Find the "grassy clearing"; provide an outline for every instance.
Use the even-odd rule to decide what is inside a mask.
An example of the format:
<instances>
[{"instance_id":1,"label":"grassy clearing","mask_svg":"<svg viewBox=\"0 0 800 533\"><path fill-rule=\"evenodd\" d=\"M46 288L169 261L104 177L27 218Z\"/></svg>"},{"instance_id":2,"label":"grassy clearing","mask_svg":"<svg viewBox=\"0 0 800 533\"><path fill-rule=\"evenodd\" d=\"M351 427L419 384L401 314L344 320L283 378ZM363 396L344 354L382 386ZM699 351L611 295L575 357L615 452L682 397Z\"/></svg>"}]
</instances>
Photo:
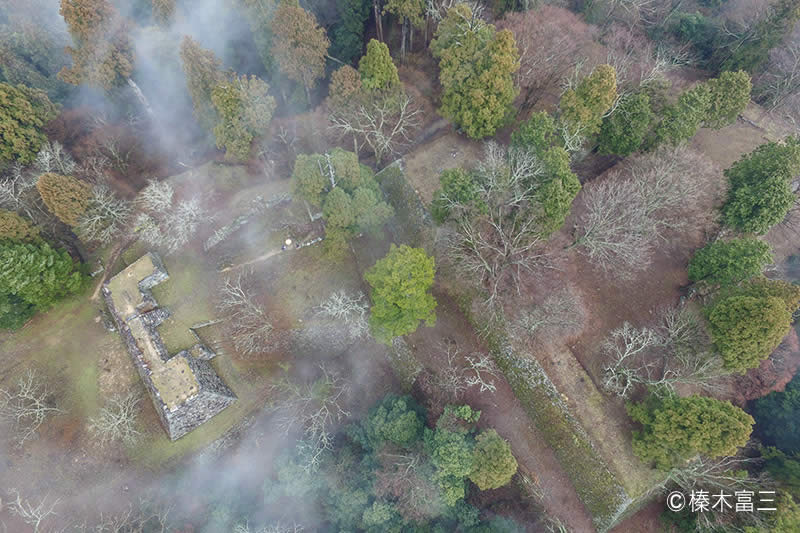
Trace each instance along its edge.
<instances>
[{"instance_id":1,"label":"grassy clearing","mask_svg":"<svg viewBox=\"0 0 800 533\"><path fill-rule=\"evenodd\" d=\"M269 260L273 272L277 273L277 277L270 285L270 299L282 303L282 310L291 318L301 317L309 310L317 306L333 292L340 289L351 291L361 290L361 282L357 267L349 257L345 257L340 263L334 263L324 257L323 244L318 244L307 248L287 252Z\"/></svg>"},{"instance_id":2,"label":"grassy clearing","mask_svg":"<svg viewBox=\"0 0 800 533\"><path fill-rule=\"evenodd\" d=\"M106 331L97 319L99 315L99 305L89 301L87 293L91 291L91 287L87 287L86 291L64 300L48 311L38 315L21 330L14 333L0 345L0 350L15 354L13 370L5 374L1 382L3 386L9 386L29 368L34 368L49 379L50 387L57 395L57 404L64 412L63 416L86 418L94 415L98 409L98 357L103 346L114 341L117 336Z\"/></svg>"},{"instance_id":3,"label":"grassy clearing","mask_svg":"<svg viewBox=\"0 0 800 533\"><path fill-rule=\"evenodd\" d=\"M217 275L204 264L202 258L190 252L167 256L164 260L165 266L170 275L170 279L152 288L152 294L161 306L169 309L171 316L159 326L159 331L170 355L189 348L198 342L190 330L191 326L214 318L213 297L217 283Z\"/></svg>"}]
</instances>

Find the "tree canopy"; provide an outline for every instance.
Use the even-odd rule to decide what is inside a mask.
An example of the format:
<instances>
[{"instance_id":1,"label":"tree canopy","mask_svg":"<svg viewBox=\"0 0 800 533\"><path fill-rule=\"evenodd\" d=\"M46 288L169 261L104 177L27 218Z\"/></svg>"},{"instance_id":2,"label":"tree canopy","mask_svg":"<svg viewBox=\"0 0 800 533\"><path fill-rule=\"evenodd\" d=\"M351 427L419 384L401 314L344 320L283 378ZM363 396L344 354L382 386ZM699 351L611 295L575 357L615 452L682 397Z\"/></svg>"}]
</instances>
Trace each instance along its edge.
<instances>
[{"instance_id":1,"label":"tree canopy","mask_svg":"<svg viewBox=\"0 0 800 533\"><path fill-rule=\"evenodd\" d=\"M739 42L735 42L728 46L720 46L715 52L719 55L728 55L721 63L721 70L743 70L755 74L768 59L770 50L776 46L793 28L795 24L800 18L800 6L795 0L776 0L770 7L764 16L759 19L754 26L752 32L748 32Z\"/></svg>"},{"instance_id":2,"label":"tree canopy","mask_svg":"<svg viewBox=\"0 0 800 533\"><path fill-rule=\"evenodd\" d=\"M367 45L367 53L359 60L359 72L361 76L362 83L365 88L376 90L391 89L399 84L399 79L397 69L393 62L387 46L383 43L372 38Z\"/></svg>"},{"instance_id":3,"label":"tree canopy","mask_svg":"<svg viewBox=\"0 0 800 533\"><path fill-rule=\"evenodd\" d=\"M446 17L440 22L430 46L434 57L439 58L440 80L443 89L440 112L462 129L471 138L481 138L493 135L510 114L512 103L517 93L512 76L519 68L519 54L512 34L509 30L496 31L493 25L487 24L473 14L468 5L460 3L448 11Z\"/></svg>"},{"instance_id":4,"label":"tree canopy","mask_svg":"<svg viewBox=\"0 0 800 533\"><path fill-rule=\"evenodd\" d=\"M180 46L180 55L189 93L191 97L195 116L202 127L210 132L215 127L219 119L212 98L212 92L216 86L222 82L224 78L221 69L221 62L212 51L204 49L191 37L185 35Z\"/></svg>"},{"instance_id":5,"label":"tree canopy","mask_svg":"<svg viewBox=\"0 0 800 533\"><path fill-rule=\"evenodd\" d=\"M372 302L370 322L375 338L382 342L389 343L395 337L407 334L416 330L420 322L424 320L428 326L432 326L436 319L435 311L436 301L429 292L434 280L434 259L428 256L423 249L392 245L388 253L363 275L371 287L371 296Z\"/></svg>"},{"instance_id":6,"label":"tree canopy","mask_svg":"<svg viewBox=\"0 0 800 533\"><path fill-rule=\"evenodd\" d=\"M748 369L758 366L762 360L769 356L788 332L791 325L792 315L800 303L800 288L787 282L765 279L752 281L731 290L722 296L706 310L709 323L709 329L714 343L722 355L724 364L727 369L743 373Z\"/></svg>"},{"instance_id":7,"label":"tree canopy","mask_svg":"<svg viewBox=\"0 0 800 533\"><path fill-rule=\"evenodd\" d=\"M717 399L695 395L683 398L672 395L661 398L651 395L644 402L628 405L628 411L632 419L643 428L633 433L633 452L642 460L663 470L679 465L698 454L713 457L734 455L737 449L748 442L754 421L752 417L739 408Z\"/></svg>"},{"instance_id":8,"label":"tree canopy","mask_svg":"<svg viewBox=\"0 0 800 533\"><path fill-rule=\"evenodd\" d=\"M275 108L275 100L269 93L269 84L254 76L241 76L220 84L212 89L211 98L220 120L213 130L219 148L225 148L227 158L240 161L245 161L249 157L251 142L254 137L266 134Z\"/></svg>"},{"instance_id":9,"label":"tree canopy","mask_svg":"<svg viewBox=\"0 0 800 533\"><path fill-rule=\"evenodd\" d=\"M75 292L83 286L84 278L75 263L66 251L54 249L44 242L30 243L17 243L10 241L0 241L0 294L17 298L38 309L46 309L59 299Z\"/></svg>"},{"instance_id":10,"label":"tree canopy","mask_svg":"<svg viewBox=\"0 0 800 533\"><path fill-rule=\"evenodd\" d=\"M0 162L17 161L23 164L28 164L35 158L43 142L47 140L46 136L42 130L45 124L57 116L59 107L51 103L46 92L21 85L13 86L6 83L0 83Z\"/></svg>"},{"instance_id":11,"label":"tree canopy","mask_svg":"<svg viewBox=\"0 0 800 533\"><path fill-rule=\"evenodd\" d=\"M705 246L696 252L689 263L688 274L691 281L702 281L712 284L730 285L760 274L765 266L770 264L773 260L769 244L763 241L750 237L742 237L726 241L718 240Z\"/></svg>"},{"instance_id":12,"label":"tree canopy","mask_svg":"<svg viewBox=\"0 0 800 533\"><path fill-rule=\"evenodd\" d=\"M755 401L753 405L753 415L756 421L756 432L765 446L774 446L786 454L792 455L800 453L800 375L796 375L786 386L783 391L774 391ZM797 482L800 483L800 466L798 466L798 473Z\"/></svg>"},{"instance_id":13,"label":"tree canopy","mask_svg":"<svg viewBox=\"0 0 800 533\"><path fill-rule=\"evenodd\" d=\"M73 177L52 173L45 173L39 177L36 186L45 204L53 214L66 224L73 227L78 225L81 217L88 209L91 199L91 188L88 184Z\"/></svg>"},{"instance_id":14,"label":"tree canopy","mask_svg":"<svg viewBox=\"0 0 800 533\"><path fill-rule=\"evenodd\" d=\"M330 43L323 28L319 26L313 14L300 7L287 2L282 2L275 11L271 24L271 30L273 35L272 50L273 55L279 66L288 78L302 84L308 98L309 92L324 75L325 61Z\"/></svg>"},{"instance_id":15,"label":"tree canopy","mask_svg":"<svg viewBox=\"0 0 800 533\"><path fill-rule=\"evenodd\" d=\"M370 2L366 0L342 0L336 3L340 19L332 34L331 55L346 63L350 63L360 56L363 46L363 40L366 21L369 17Z\"/></svg>"},{"instance_id":16,"label":"tree canopy","mask_svg":"<svg viewBox=\"0 0 800 533\"><path fill-rule=\"evenodd\" d=\"M612 106L617 96L616 70L608 64L598 66L573 89L568 89L562 94L559 106L562 119L573 131L579 131L588 136L598 133L602 124L603 116Z\"/></svg>"},{"instance_id":17,"label":"tree canopy","mask_svg":"<svg viewBox=\"0 0 800 533\"><path fill-rule=\"evenodd\" d=\"M725 71L717 78L709 80L706 84L709 90L709 106L703 121L704 126L718 129L724 126L734 123L739 113L743 111L749 102L752 85L750 76L747 72L739 70L735 72Z\"/></svg>"},{"instance_id":18,"label":"tree canopy","mask_svg":"<svg viewBox=\"0 0 800 533\"><path fill-rule=\"evenodd\" d=\"M698 84L693 88L683 91L675 104L666 106L661 113L661 119L655 130L655 144L667 143L673 145L678 145L692 138L696 133L706 116L710 105L710 93L707 84Z\"/></svg>"},{"instance_id":19,"label":"tree canopy","mask_svg":"<svg viewBox=\"0 0 800 533\"><path fill-rule=\"evenodd\" d=\"M29 241L38 236L39 231L27 220L16 213L4 209L0 209L0 240L25 241Z\"/></svg>"},{"instance_id":20,"label":"tree canopy","mask_svg":"<svg viewBox=\"0 0 800 533\"><path fill-rule=\"evenodd\" d=\"M800 141L795 137L789 137L782 143L771 142L763 144L750 153L743 156L729 168L724 171L729 183L728 195L722 210L725 223L741 231L764 234L774 225L783 220L796 199L790 188L790 182L800 171Z\"/></svg>"},{"instance_id":21,"label":"tree canopy","mask_svg":"<svg viewBox=\"0 0 800 533\"><path fill-rule=\"evenodd\" d=\"M473 456L473 468L469 475L470 480L474 482L481 490L494 489L506 485L517 471L517 462L512 453L510 445L493 429L489 429L477 436Z\"/></svg>"},{"instance_id":22,"label":"tree canopy","mask_svg":"<svg viewBox=\"0 0 800 533\"><path fill-rule=\"evenodd\" d=\"M61 0L60 12L66 22L75 45L66 49L73 59L72 67L65 67L60 74L63 80L76 85L84 83L109 90L124 84L130 76L134 68L133 48L128 35L128 24L109 0Z\"/></svg>"},{"instance_id":23,"label":"tree canopy","mask_svg":"<svg viewBox=\"0 0 800 533\"><path fill-rule=\"evenodd\" d=\"M385 222L395 214L393 208L383 200L382 194L371 170L365 166L360 164L355 153L337 148L325 154L300 154L296 160L291 182L294 193L316 206L321 206L326 226L326 249L335 257L345 249L345 241L363 232L378 233Z\"/></svg>"},{"instance_id":24,"label":"tree canopy","mask_svg":"<svg viewBox=\"0 0 800 533\"><path fill-rule=\"evenodd\" d=\"M616 110L608 116L604 117L600 129L598 151L602 154L613 154L625 157L639 150L642 146L654 120L655 116L651 108L649 95L641 92L623 97Z\"/></svg>"}]
</instances>

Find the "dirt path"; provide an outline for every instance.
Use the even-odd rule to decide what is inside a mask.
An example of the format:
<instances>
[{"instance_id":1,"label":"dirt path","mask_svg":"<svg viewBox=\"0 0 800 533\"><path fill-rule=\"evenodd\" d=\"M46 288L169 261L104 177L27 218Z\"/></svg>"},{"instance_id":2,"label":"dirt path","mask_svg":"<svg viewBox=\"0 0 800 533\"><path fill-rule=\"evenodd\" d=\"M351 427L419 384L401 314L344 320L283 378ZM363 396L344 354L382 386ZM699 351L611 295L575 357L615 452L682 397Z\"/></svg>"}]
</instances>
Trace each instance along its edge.
<instances>
[{"instance_id":1,"label":"dirt path","mask_svg":"<svg viewBox=\"0 0 800 533\"><path fill-rule=\"evenodd\" d=\"M109 258L108 263L104 268L103 276L97 285L90 298L91 301L96 301L103 286L110 276L114 265L120 256L124 251L132 242L131 240L127 240L115 246Z\"/></svg>"},{"instance_id":2,"label":"dirt path","mask_svg":"<svg viewBox=\"0 0 800 533\"><path fill-rule=\"evenodd\" d=\"M322 240L317 241L313 241L310 243L304 244L297 248L289 248L285 250L281 249L276 249L261 255L253 259L239 264L226 267L218 271L219 273L223 273L243 268L250 265L265 261L270 258L283 252L288 252L314 245Z\"/></svg>"},{"instance_id":3,"label":"dirt path","mask_svg":"<svg viewBox=\"0 0 800 533\"><path fill-rule=\"evenodd\" d=\"M495 428L499 434L509 441L521 471L537 482L542 496L541 503L550 515L562 521L573 532L595 532L592 518L580 499L562 466L545 440L532 425L530 420L505 379L501 376L495 379L496 390L494 394L488 392L480 393L478 388L469 389L461 400L482 411L479 426ZM407 338L419 361L427 368L434 372L445 364L440 347L445 339L454 340L461 354L468 354L476 351L487 352L454 302L444 294L437 293L437 322L433 328L421 327Z\"/></svg>"}]
</instances>

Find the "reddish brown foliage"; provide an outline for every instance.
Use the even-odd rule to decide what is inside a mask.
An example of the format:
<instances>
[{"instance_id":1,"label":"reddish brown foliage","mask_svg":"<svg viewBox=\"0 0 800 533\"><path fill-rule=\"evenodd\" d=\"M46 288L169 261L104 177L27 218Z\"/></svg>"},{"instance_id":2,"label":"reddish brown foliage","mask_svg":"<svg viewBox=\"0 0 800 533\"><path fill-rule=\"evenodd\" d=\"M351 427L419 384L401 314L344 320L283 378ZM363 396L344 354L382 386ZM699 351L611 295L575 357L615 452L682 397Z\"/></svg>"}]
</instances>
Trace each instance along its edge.
<instances>
[{"instance_id":1,"label":"reddish brown foliage","mask_svg":"<svg viewBox=\"0 0 800 533\"><path fill-rule=\"evenodd\" d=\"M596 33L596 28L585 23L577 15L566 9L549 5L543 5L537 9L524 12L509 12L497 25L498 29L510 29L514 35L521 57L521 66L515 77L521 89L522 109L530 107L540 98L542 92L557 85L560 80L568 75L570 69L586 55Z\"/></svg>"},{"instance_id":2,"label":"reddish brown foliage","mask_svg":"<svg viewBox=\"0 0 800 533\"><path fill-rule=\"evenodd\" d=\"M733 402L739 405L743 405L748 401L764 396L772 391L781 391L792 378L800 365L800 340L795 330L791 331L770 357L762 362L757 368L751 370L744 375L735 377L732 388L734 392Z\"/></svg>"}]
</instances>

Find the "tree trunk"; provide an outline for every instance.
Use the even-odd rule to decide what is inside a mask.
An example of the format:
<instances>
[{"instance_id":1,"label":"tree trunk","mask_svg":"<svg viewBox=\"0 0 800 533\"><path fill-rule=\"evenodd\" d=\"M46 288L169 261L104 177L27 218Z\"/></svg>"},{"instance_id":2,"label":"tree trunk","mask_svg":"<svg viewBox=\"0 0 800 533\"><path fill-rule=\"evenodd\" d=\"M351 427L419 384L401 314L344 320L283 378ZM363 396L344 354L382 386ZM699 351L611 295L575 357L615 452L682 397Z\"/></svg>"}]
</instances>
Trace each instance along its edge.
<instances>
[{"instance_id":1,"label":"tree trunk","mask_svg":"<svg viewBox=\"0 0 800 533\"><path fill-rule=\"evenodd\" d=\"M310 92L308 85L305 83L303 84L306 97L307 104L309 107L310 109L311 105Z\"/></svg>"},{"instance_id":2,"label":"tree trunk","mask_svg":"<svg viewBox=\"0 0 800 533\"><path fill-rule=\"evenodd\" d=\"M407 36L407 27L408 19L404 18L402 22L401 39L401 62L405 63L406 44Z\"/></svg>"},{"instance_id":3,"label":"tree trunk","mask_svg":"<svg viewBox=\"0 0 800 533\"><path fill-rule=\"evenodd\" d=\"M382 25L381 14L379 4L381 0L373 0L374 16L375 16L377 36L379 41L383 42L384 41Z\"/></svg>"},{"instance_id":4,"label":"tree trunk","mask_svg":"<svg viewBox=\"0 0 800 533\"><path fill-rule=\"evenodd\" d=\"M127 78L127 82L133 91L140 103L147 113L147 114L151 116L153 115L153 111L148 101L142 91L139 87L131 78Z\"/></svg>"},{"instance_id":5,"label":"tree trunk","mask_svg":"<svg viewBox=\"0 0 800 533\"><path fill-rule=\"evenodd\" d=\"M409 53L413 53L413 43L414 27L409 24L409 44L408 51Z\"/></svg>"}]
</instances>

